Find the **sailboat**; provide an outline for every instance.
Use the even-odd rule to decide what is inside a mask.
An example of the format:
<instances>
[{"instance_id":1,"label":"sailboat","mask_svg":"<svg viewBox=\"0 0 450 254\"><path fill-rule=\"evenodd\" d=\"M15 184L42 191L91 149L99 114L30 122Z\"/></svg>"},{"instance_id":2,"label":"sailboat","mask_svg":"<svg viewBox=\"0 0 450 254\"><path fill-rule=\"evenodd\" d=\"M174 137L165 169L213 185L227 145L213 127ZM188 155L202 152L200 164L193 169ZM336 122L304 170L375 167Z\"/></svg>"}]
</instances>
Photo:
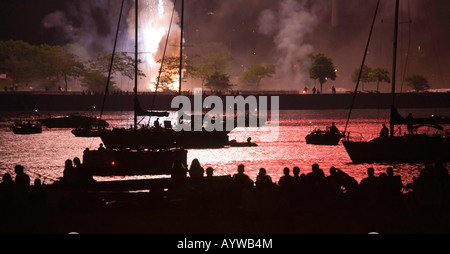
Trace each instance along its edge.
<instances>
[{"instance_id":1,"label":"sailboat","mask_svg":"<svg viewBox=\"0 0 450 254\"><path fill-rule=\"evenodd\" d=\"M396 0L395 11L394 42L392 76L392 104L390 112L390 130L387 135L381 135L368 141L352 140L348 135L342 142L349 156L354 163L396 162L415 163L422 163L433 160L450 161L450 136L443 133L443 124L450 124L450 119L443 117L415 118L411 117L411 115L407 117L403 117L399 114L395 105L395 76L396 72L397 40L399 9L399 0ZM436 129L435 135L416 134L415 130L423 126L428 126ZM408 126L408 134L395 133L395 127L404 125ZM367 54L368 42L363 60L363 65ZM349 119L352 112L350 107ZM354 97L357 94L355 90ZM376 15L376 11L375 13L374 22Z\"/></svg>"},{"instance_id":2,"label":"sailboat","mask_svg":"<svg viewBox=\"0 0 450 254\"><path fill-rule=\"evenodd\" d=\"M134 126L129 129L115 129L101 132L99 136L106 147L111 149L144 147L149 148L165 148L172 147L195 148L221 148L229 144L228 135L229 131L224 130L222 131L208 131L202 126L201 131L184 131L186 130L177 131L171 125L171 121L164 121L164 126L157 125L149 126L138 126L137 118L142 116L155 117L165 117L169 116L169 112L159 112L143 110L140 105L137 95L138 69L138 0L136 0L135 49L135 73L134 102L135 106L134 111ZM184 0L183 0L181 10L181 30L180 53L179 82L179 89L178 94L181 95L182 75L183 61L182 63L183 34Z\"/></svg>"},{"instance_id":3,"label":"sailboat","mask_svg":"<svg viewBox=\"0 0 450 254\"><path fill-rule=\"evenodd\" d=\"M135 104L134 127L128 130L123 129L103 130L98 133L105 145L101 144L97 150L86 149L83 154L83 163L89 170L90 174L97 176L116 176L139 175L153 175L170 174L172 166L179 163L187 165L187 151L183 148L175 146L177 139L170 139L168 134L173 132L167 128L147 128L137 129L137 116L142 115L164 117L170 114L166 112L148 112L141 109L137 97L138 63L137 21L138 13L138 0L135 0L136 18L136 37L135 68ZM115 50L123 6L125 0L122 0L122 4L113 52ZM114 58L113 56L111 60L111 66ZM108 87L106 88L105 95L106 96Z\"/></svg>"}]
</instances>

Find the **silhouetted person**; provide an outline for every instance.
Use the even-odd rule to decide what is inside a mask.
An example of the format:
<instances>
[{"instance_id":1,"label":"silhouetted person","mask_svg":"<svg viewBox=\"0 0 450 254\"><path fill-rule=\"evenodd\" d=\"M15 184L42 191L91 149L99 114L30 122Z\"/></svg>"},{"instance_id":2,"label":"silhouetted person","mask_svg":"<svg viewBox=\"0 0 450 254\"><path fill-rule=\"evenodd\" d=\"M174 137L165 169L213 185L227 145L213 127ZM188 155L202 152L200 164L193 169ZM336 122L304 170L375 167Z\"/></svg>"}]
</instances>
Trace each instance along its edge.
<instances>
[{"instance_id":1,"label":"silhouetted person","mask_svg":"<svg viewBox=\"0 0 450 254\"><path fill-rule=\"evenodd\" d=\"M211 167L207 167L206 172L207 177L211 178L212 176L213 178L214 169Z\"/></svg>"},{"instance_id":2,"label":"silhouetted person","mask_svg":"<svg viewBox=\"0 0 450 254\"><path fill-rule=\"evenodd\" d=\"M359 189L361 197L364 200L369 202L370 203L376 201L379 197L378 198L379 190L378 180L374 175L374 170L373 168L369 168L368 167L367 172L368 177L362 179L359 185Z\"/></svg>"},{"instance_id":3,"label":"silhouetted person","mask_svg":"<svg viewBox=\"0 0 450 254\"><path fill-rule=\"evenodd\" d=\"M381 138L385 138L389 137L389 130L386 126L385 124L381 125L383 126L380 132L380 136Z\"/></svg>"},{"instance_id":4,"label":"silhouetted person","mask_svg":"<svg viewBox=\"0 0 450 254\"><path fill-rule=\"evenodd\" d=\"M204 173L204 171L203 166L202 168L198 160L199 159L193 159L193 160L190 167L189 172L190 177L195 178L202 178Z\"/></svg>"},{"instance_id":5,"label":"silhouetted person","mask_svg":"<svg viewBox=\"0 0 450 254\"><path fill-rule=\"evenodd\" d=\"M345 188L346 193L353 194L357 192L358 186L358 182L352 177L338 168L336 168L336 172L339 177L338 177L340 185Z\"/></svg>"},{"instance_id":6,"label":"silhouetted person","mask_svg":"<svg viewBox=\"0 0 450 254\"><path fill-rule=\"evenodd\" d=\"M98 150L101 151L105 150L105 148L103 144L104 143L100 143Z\"/></svg>"},{"instance_id":7,"label":"silhouetted person","mask_svg":"<svg viewBox=\"0 0 450 254\"><path fill-rule=\"evenodd\" d=\"M300 174L300 168L298 166L294 166L296 167L293 167L293 181L296 182L302 180L305 176L305 174Z\"/></svg>"},{"instance_id":8,"label":"silhouetted person","mask_svg":"<svg viewBox=\"0 0 450 254\"><path fill-rule=\"evenodd\" d=\"M316 94L316 90L315 85L312 90L313 94Z\"/></svg>"},{"instance_id":9,"label":"silhouetted person","mask_svg":"<svg viewBox=\"0 0 450 254\"><path fill-rule=\"evenodd\" d=\"M64 166L63 176L64 182L69 184L73 184L77 182L77 175L73 166L72 160L68 159L65 162L65 168Z\"/></svg>"},{"instance_id":10,"label":"silhouetted person","mask_svg":"<svg viewBox=\"0 0 450 254\"><path fill-rule=\"evenodd\" d=\"M279 179L278 184L280 188L285 189L290 188L293 182L293 178L290 174L290 171L288 167L285 167L283 170L284 175Z\"/></svg>"},{"instance_id":11,"label":"silhouetted person","mask_svg":"<svg viewBox=\"0 0 450 254\"><path fill-rule=\"evenodd\" d=\"M331 167L329 171L330 175L325 178L325 189L326 195L330 198L335 198L342 193L341 186L342 175L338 173L340 172L335 167Z\"/></svg>"},{"instance_id":12,"label":"silhouetted person","mask_svg":"<svg viewBox=\"0 0 450 254\"><path fill-rule=\"evenodd\" d=\"M401 193L403 186L401 179L399 175L394 175L393 168L389 166L386 170L386 176L382 178L380 176L380 182L382 194L383 199L393 200L398 198Z\"/></svg>"},{"instance_id":13,"label":"silhouetted person","mask_svg":"<svg viewBox=\"0 0 450 254\"><path fill-rule=\"evenodd\" d=\"M339 133L339 131L337 127L336 127L334 122L331 123L333 124L329 127L330 133Z\"/></svg>"},{"instance_id":14,"label":"silhouetted person","mask_svg":"<svg viewBox=\"0 0 450 254\"><path fill-rule=\"evenodd\" d=\"M314 181L318 181L324 179L325 176L323 170L318 167L320 166L316 163L312 165L312 172L308 173L307 176L308 177Z\"/></svg>"},{"instance_id":15,"label":"silhouetted person","mask_svg":"<svg viewBox=\"0 0 450 254\"><path fill-rule=\"evenodd\" d=\"M12 186L14 183L10 174L9 173L5 173L2 178L2 181L1 186Z\"/></svg>"},{"instance_id":16,"label":"silhouetted person","mask_svg":"<svg viewBox=\"0 0 450 254\"><path fill-rule=\"evenodd\" d=\"M242 188L246 188L251 187L253 186L253 182L249 177L248 175L244 173L244 166L244 165L242 164L238 165L237 171L239 172L235 174L232 177L232 182L233 182L235 187Z\"/></svg>"},{"instance_id":17,"label":"silhouetted person","mask_svg":"<svg viewBox=\"0 0 450 254\"><path fill-rule=\"evenodd\" d=\"M408 131L408 135L409 134L411 135L413 132L413 120L412 113L409 113L407 117L405 118L407 126Z\"/></svg>"},{"instance_id":18,"label":"silhouetted person","mask_svg":"<svg viewBox=\"0 0 450 254\"><path fill-rule=\"evenodd\" d=\"M159 122L159 118L157 118L154 122L154 127L158 129L161 127Z\"/></svg>"},{"instance_id":19,"label":"silhouetted person","mask_svg":"<svg viewBox=\"0 0 450 254\"><path fill-rule=\"evenodd\" d=\"M7 205L11 205L13 203L14 195L14 183L10 174L8 173L6 173L3 175L2 182L0 185L0 206L3 204Z\"/></svg>"},{"instance_id":20,"label":"silhouetted person","mask_svg":"<svg viewBox=\"0 0 450 254\"><path fill-rule=\"evenodd\" d=\"M272 186L273 184L271 177L269 175L268 176L265 168L260 168L258 176L257 176L255 184L257 188L267 188Z\"/></svg>"},{"instance_id":21,"label":"silhouetted person","mask_svg":"<svg viewBox=\"0 0 450 254\"><path fill-rule=\"evenodd\" d=\"M24 172L24 167L21 165L16 165L15 168L16 177L15 178L15 185L21 188L25 188L30 186L30 177L25 173Z\"/></svg>"},{"instance_id":22,"label":"silhouetted person","mask_svg":"<svg viewBox=\"0 0 450 254\"><path fill-rule=\"evenodd\" d=\"M44 189L40 179L35 179L34 181L34 185L32 186L30 199L32 204L37 207L42 207L44 204L45 206L46 198L46 193Z\"/></svg>"},{"instance_id":23,"label":"silhouetted person","mask_svg":"<svg viewBox=\"0 0 450 254\"><path fill-rule=\"evenodd\" d=\"M336 89L333 85L332 88L332 94L336 94Z\"/></svg>"},{"instance_id":24,"label":"silhouetted person","mask_svg":"<svg viewBox=\"0 0 450 254\"><path fill-rule=\"evenodd\" d=\"M95 182L92 175L90 173L87 168L83 165L78 157L75 157L73 160L74 167L74 171L76 175L77 181L79 181L80 184L84 185L89 184Z\"/></svg>"}]
</instances>

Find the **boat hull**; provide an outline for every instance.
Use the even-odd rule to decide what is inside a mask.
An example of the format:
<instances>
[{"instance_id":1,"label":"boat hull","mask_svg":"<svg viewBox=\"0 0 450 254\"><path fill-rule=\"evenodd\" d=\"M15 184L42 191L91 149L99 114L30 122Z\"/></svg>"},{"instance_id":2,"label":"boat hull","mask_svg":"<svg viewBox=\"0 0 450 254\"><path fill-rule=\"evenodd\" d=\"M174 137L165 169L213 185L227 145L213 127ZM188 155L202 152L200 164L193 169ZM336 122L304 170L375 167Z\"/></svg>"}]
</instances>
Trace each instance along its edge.
<instances>
[{"instance_id":1,"label":"boat hull","mask_svg":"<svg viewBox=\"0 0 450 254\"><path fill-rule=\"evenodd\" d=\"M310 133L312 134L308 134L305 138L307 144L322 145L338 145L339 142L342 136L341 134L337 133Z\"/></svg>"},{"instance_id":2,"label":"boat hull","mask_svg":"<svg viewBox=\"0 0 450 254\"><path fill-rule=\"evenodd\" d=\"M423 135L415 135L413 136L381 138L377 138L367 142L361 141L353 141L343 140L342 142L349 156L354 163L372 163L381 162L394 163L398 162L411 163L423 163L427 161L433 160L450 161L450 140L437 137L426 137Z\"/></svg>"},{"instance_id":3,"label":"boat hull","mask_svg":"<svg viewBox=\"0 0 450 254\"><path fill-rule=\"evenodd\" d=\"M42 133L42 128L43 127L34 125L32 126L26 126L22 125L18 126L16 125L14 125L10 127L13 132L14 133L20 135L37 134Z\"/></svg>"},{"instance_id":4,"label":"boat hull","mask_svg":"<svg viewBox=\"0 0 450 254\"><path fill-rule=\"evenodd\" d=\"M39 121L41 124L49 128L75 128L87 126L91 126L108 127L109 125L106 121L92 117L84 116L70 116L66 117L61 117L41 119Z\"/></svg>"},{"instance_id":5,"label":"boat hull","mask_svg":"<svg viewBox=\"0 0 450 254\"><path fill-rule=\"evenodd\" d=\"M83 163L93 176L120 176L143 175L163 175L170 174L173 163L177 161L187 165L187 151L183 149L155 150L144 150L140 151L136 150L115 150L105 149L103 150L86 150L83 155Z\"/></svg>"},{"instance_id":6,"label":"boat hull","mask_svg":"<svg viewBox=\"0 0 450 254\"><path fill-rule=\"evenodd\" d=\"M163 129L159 130L151 129L140 129L136 130L130 129L113 129L115 130L102 132L100 136L105 146L109 149L130 148L143 147L150 148L171 147L196 148L219 148L227 146L229 144L228 135L229 131L213 131L209 132L205 131L183 131L177 132L171 129Z\"/></svg>"}]
</instances>

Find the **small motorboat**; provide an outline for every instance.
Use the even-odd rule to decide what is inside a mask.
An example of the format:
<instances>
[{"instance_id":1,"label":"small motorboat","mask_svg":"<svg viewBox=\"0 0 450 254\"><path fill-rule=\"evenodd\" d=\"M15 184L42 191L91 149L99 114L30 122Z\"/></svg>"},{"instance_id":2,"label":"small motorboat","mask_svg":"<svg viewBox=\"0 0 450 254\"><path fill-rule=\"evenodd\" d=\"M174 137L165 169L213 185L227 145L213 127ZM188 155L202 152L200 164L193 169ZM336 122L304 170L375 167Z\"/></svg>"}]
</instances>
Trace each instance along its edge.
<instances>
[{"instance_id":1,"label":"small motorboat","mask_svg":"<svg viewBox=\"0 0 450 254\"><path fill-rule=\"evenodd\" d=\"M38 122L39 114L35 113L22 113L18 115L19 120L16 120L10 127L11 130L16 134L24 135L31 134L35 134L42 133L42 127L40 123Z\"/></svg>"},{"instance_id":2,"label":"small motorboat","mask_svg":"<svg viewBox=\"0 0 450 254\"><path fill-rule=\"evenodd\" d=\"M311 133L306 136L305 139L307 144L322 145L338 145L338 144L340 140L343 136L341 133L337 132L332 132L328 127L327 130L314 129Z\"/></svg>"},{"instance_id":3,"label":"small motorboat","mask_svg":"<svg viewBox=\"0 0 450 254\"><path fill-rule=\"evenodd\" d=\"M251 138L249 138L248 137L247 142L237 142L237 140L233 139L235 140L230 140L229 142L229 146L232 147L250 147L259 146L255 143L251 142Z\"/></svg>"}]
</instances>

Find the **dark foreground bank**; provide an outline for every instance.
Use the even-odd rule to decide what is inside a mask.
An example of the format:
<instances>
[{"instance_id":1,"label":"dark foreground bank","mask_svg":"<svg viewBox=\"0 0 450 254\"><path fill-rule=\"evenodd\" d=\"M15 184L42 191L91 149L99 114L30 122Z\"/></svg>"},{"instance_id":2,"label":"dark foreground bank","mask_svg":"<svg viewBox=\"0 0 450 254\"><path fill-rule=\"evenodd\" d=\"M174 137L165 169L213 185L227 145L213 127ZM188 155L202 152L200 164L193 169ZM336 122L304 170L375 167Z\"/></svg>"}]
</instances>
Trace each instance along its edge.
<instances>
[{"instance_id":1,"label":"dark foreground bank","mask_svg":"<svg viewBox=\"0 0 450 254\"><path fill-rule=\"evenodd\" d=\"M1 186L0 233L50 233L65 234L70 232L112 234L296 234L350 233L365 234L371 232L405 234L428 233L449 233L450 225L450 178L447 170L440 162L425 165L420 177L410 184L404 186L398 176L393 175L391 169L377 177L368 168L368 176L359 183L340 169L330 168L330 175L326 176L318 166L314 165L312 171L306 174L299 175L295 169L293 177L287 169L284 176L275 184L262 169L255 182L248 178L242 170L232 176L219 176L195 177L189 170L190 177L178 179L171 179L168 186L137 192L101 191L92 187L97 183L85 184L66 184L63 180L52 185L41 185L38 180L34 185L26 186L26 176L17 175L14 182L4 178Z\"/></svg>"}]
</instances>

